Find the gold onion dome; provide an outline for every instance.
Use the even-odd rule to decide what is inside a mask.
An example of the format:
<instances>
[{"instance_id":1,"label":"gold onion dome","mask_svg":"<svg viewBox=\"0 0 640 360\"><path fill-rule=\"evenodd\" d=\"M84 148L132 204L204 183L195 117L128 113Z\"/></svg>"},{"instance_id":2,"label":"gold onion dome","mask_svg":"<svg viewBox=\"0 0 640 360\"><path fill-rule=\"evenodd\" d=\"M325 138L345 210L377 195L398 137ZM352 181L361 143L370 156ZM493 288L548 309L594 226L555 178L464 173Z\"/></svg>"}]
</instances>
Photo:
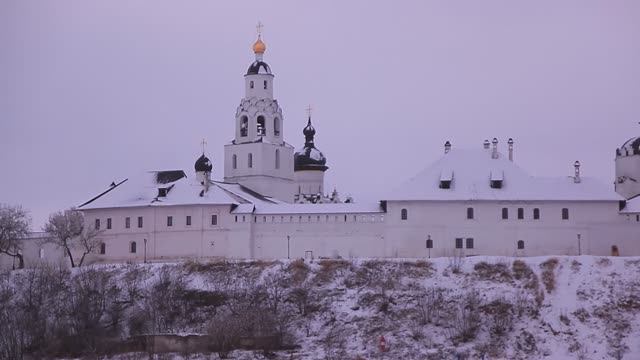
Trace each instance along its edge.
<instances>
[{"instance_id":1,"label":"gold onion dome","mask_svg":"<svg viewBox=\"0 0 640 360\"><path fill-rule=\"evenodd\" d=\"M253 50L255 54L263 54L266 50L266 44L262 41L260 35L253 45Z\"/></svg>"}]
</instances>

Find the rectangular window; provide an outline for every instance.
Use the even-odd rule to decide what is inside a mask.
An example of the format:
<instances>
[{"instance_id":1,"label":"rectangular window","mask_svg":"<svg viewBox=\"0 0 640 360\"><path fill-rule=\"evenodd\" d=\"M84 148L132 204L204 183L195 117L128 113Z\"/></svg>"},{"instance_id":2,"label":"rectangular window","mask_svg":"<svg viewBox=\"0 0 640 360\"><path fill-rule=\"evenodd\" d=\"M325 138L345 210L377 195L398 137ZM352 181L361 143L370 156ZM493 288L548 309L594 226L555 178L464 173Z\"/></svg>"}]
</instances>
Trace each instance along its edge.
<instances>
[{"instance_id":1,"label":"rectangular window","mask_svg":"<svg viewBox=\"0 0 640 360\"><path fill-rule=\"evenodd\" d=\"M474 209L470 207L468 208L467 209L467 219L474 219Z\"/></svg>"},{"instance_id":2,"label":"rectangular window","mask_svg":"<svg viewBox=\"0 0 640 360\"><path fill-rule=\"evenodd\" d=\"M129 229L130 227L130 217L126 217L125 220L125 228Z\"/></svg>"},{"instance_id":3,"label":"rectangular window","mask_svg":"<svg viewBox=\"0 0 640 360\"><path fill-rule=\"evenodd\" d=\"M173 223L173 217L171 216L167 216L167 227L172 227Z\"/></svg>"},{"instance_id":4,"label":"rectangular window","mask_svg":"<svg viewBox=\"0 0 640 360\"><path fill-rule=\"evenodd\" d=\"M502 208L502 219L504 220L508 219L508 208Z\"/></svg>"},{"instance_id":5,"label":"rectangular window","mask_svg":"<svg viewBox=\"0 0 640 360\"><path fill-rule=\"evenodd\" d=\"M474 247L474 239L472 238L467 238L466 241L466 248L469 249L473 249Z\"/></svg>"},{"instance_id":6,"label":"rectangular window","mask_svg":"<svg viewBox=\"0 0 640 360\"><path fill-rule=\"evenodd\" d=\"M95 230L100 230L100 219L95 219Z\"/></svg>"},{"instance_id":7,"label":"rectangular window","mask_svg":"<svg viewBox=\"0 0 640 360\"><path fill-rule=\"evenodd\" d=\"M211 215L211 225L215 225L214 226L218 224L218 220L217 215Z\"/></svg>"},{"instance_id":8,"label":"rectangular window","mask_svg":"<svg viewBox=\"0 0 640 360\"><path fill-rule=\"evenodd\" d=\"M463 238L456 238L455 241L455 248L458 249L462 249L463 247Z\"/></svg>"},{"instance_id":9,"label":"rectangular window","mask_svg":"<svg viewBox=\"0 0 640 360\"><path fill-rule=\"evenodd\" d=\"M539 220L540 218L540 212L539 208L534 208L533 211L533 219L535 220Z\"/></svg>"},{"instance_id":10,"label":"rectangular window","mask_svg":"<svg viewBox=\"0 0 640 360\"><path fill-rule=\"evenodd\" d=\"M191 216L186 216L186 225L189 226L191 225Z\"/></svg>"},{"instance_id":11,"label":"rectangular window","mask_svg":"<svg viewBox=\"0 0 640 360\"><path fill-rule=\"evenodd\" d=\"M563 208L562 211L562 219L564 220L568 220L569 218L569 209L567 208Z\"/></svg>"},{"instance_id":12,"label":"rectangular window","mask_svg":"<svg viewBox=\"0 0 640 360\"><path fill-rule=\"evenodd\" d=\"M107 218L107 229L112 229L112 220L111 218Z\"/></svg>"},{"instance_id":13,"label":"rectangular window","mask_svg":"<svg viewBox=\"0 0 640 360\"><path fill-rule=\"evenodd\" d=\"M137 219L138 224L138 228L142 228L143 226L143 217L139 216Z\"/></svg>"},{"instance_id":14,"label":"rectangular window","mask_svg":"<svg viewBox=\"0 0 640 360\"><path fill-rule=\"evenodd\" d=\"M518 208L518 219L522 220L523 218L524 220L524 208Z\"/></svg>"}]
</instances>

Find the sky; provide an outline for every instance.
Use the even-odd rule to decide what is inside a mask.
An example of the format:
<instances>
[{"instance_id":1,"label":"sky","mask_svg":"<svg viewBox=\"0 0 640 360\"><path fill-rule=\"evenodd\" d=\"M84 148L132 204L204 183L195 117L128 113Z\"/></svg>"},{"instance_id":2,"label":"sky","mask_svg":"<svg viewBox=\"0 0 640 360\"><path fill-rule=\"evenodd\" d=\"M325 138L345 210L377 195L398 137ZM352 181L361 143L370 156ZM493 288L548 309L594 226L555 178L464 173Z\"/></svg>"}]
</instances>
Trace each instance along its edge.
<instances>
[{"instance_id":1,"label":"sky","mask_svg":"<svg viewBox=\"0 0 640 360\"><path fill-rule=\"evenodd\" d=\"M484 139L498 138L503 152L509 137L515 140L515 162L535 176L572 176L574 160L582 161L582 175L594 177L613 187L615 149L640 132L640 1L569 1L213 1L54 1L2 0L0 8L0 203L22 206L31 212L33 230L39 230L52 212L79 205L107 187L113 181L149 170L184 169L190 176L204 137L214 167L213 178L223 179L223 148L234 136L235 112L244 91L244 73L255 57L250 48L256 38L256 22L264 23L265 58L275 75L274 94L284 111L284 139L298 149L303 143L307 104L312 104L317 146L328 158L325 186L361 201L374 201L442 156L444 142L450 140L454 148L480 148Z\"/></svg>"}]
</instances>

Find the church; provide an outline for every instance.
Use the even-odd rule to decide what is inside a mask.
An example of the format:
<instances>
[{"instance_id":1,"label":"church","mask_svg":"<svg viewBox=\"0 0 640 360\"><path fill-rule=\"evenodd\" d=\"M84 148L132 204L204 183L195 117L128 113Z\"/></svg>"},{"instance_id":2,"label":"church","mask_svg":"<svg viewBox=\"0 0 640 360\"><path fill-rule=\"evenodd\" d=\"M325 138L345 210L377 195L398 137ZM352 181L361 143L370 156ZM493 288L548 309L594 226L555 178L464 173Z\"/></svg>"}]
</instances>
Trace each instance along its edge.
<instances>
[{"instance_id":1,"label":"church","mask_svg":"<svg viewBox=\"0 0 640 360\"><path fill-rule=\"evenodd\" d=\"M88 263L228 258L245 259L387 257L419 258L484 255L510 256L571 255L640 255L640 138L632 139L616 150L615 186L607 186L594 179L581 176L579 161L568 165L570 176L543 178L531 175L514 162L514 139L508 139L502 150L498 139L480 141L469 149L459 148L446 141L441 158L375 202L367 203L341 198L336 190L328 192L324 185L324 173L329 170L328 161L315 143L315 132L310 113L302 132L305 144L298 150L285 141L286 122L281 106L274 97L274 75L264 58L266 46L260 35L252 47L255 57L244 76L245 93L235 112L235 135L224 147L224 177L204 152L195 160L194 169L155 171L115 182L77 207L83 212L87 225L99 230L100 247ZM34 257L43 258L42 252L31 249ZM37 241L25 240L37 248Z\"/></svg>"}]
</instances>

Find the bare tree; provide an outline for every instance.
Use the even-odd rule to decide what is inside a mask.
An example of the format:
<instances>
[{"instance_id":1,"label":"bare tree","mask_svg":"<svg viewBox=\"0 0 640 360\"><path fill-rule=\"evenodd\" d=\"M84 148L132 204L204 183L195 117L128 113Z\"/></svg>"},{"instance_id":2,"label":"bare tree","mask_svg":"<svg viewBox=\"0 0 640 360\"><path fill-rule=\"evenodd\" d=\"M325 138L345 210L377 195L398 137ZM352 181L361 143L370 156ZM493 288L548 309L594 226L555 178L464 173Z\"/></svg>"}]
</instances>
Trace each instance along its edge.
<instances>
[{"instance_id":1,"label":"bare tree","mask_svg":"<svg viewBox=\"0 0 640 360\"><path fill-rule=\"evenodd\" d=\"M8 255L18 259L20 268L24 268L24 259L21 251L22 251L21 239L27 236L29 232L30 219L26 211L19 206L10 206L0 205L0 253Z\"/></svg>"},{"instance_id":2,"label":"bare tree","mask_svg":"<svg viewBox=\"0 0 640 360\"><path fill-rule=\"evenodd\" d=\"M78 267L82 266L86 256L96 250L99 245L99 241L97 237L100 233L97 229L86 227L84 221L84 217L82 213L72 208L68 210L60 211L50 215L48 222L45 224L44 229L50 236L48 240L63 248L69 257L72 268L76 266L71 249L80 249L82 254L77 265Z\"/></svg>"}]
</instances>

